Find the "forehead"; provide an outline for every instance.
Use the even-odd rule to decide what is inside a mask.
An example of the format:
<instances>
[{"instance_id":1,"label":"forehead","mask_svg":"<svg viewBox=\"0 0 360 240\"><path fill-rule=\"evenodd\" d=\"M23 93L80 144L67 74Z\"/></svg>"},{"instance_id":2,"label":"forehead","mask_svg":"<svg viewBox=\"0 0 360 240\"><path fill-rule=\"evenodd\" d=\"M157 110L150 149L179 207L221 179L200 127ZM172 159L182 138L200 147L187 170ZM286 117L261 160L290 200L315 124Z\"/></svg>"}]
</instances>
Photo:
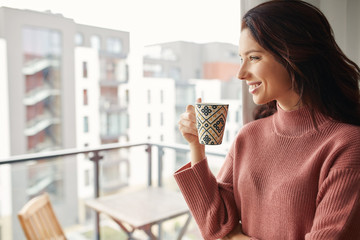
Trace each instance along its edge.
<instances>
[{"instance_id":1,"label":"forehead","mask_svg":"<svg viewBox=\"0 0 360 240\"><path fill-rule=\"evenodd\" d=\"M252 36L250 30L246 28L241 31L239 43L239 54L242 55L249 51L250 50L262 51L266 52L255 40Z\"/></svg>"}]
</instances>

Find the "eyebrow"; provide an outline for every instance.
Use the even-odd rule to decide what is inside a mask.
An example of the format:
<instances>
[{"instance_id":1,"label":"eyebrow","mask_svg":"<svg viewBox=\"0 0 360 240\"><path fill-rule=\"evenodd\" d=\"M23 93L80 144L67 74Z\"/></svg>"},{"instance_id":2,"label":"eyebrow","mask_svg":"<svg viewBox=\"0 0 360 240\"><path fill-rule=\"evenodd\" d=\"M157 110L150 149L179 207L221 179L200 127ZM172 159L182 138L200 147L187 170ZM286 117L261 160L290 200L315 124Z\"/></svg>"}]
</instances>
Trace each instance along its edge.
<instances>
[{"instance_id":1,"label":"eyebrow","mask_svg":"<svg viewBox=\"0 0 360 240\"><path fill-rule=\"evenodd\" d=\"M253 52L258 53L262 53L265 51L259 50L251 49L253 50L249 50L244 53L245 56L251 53L255 53ZM241 54L238 55L241 56Z\"/></svg>"}]
</instances>

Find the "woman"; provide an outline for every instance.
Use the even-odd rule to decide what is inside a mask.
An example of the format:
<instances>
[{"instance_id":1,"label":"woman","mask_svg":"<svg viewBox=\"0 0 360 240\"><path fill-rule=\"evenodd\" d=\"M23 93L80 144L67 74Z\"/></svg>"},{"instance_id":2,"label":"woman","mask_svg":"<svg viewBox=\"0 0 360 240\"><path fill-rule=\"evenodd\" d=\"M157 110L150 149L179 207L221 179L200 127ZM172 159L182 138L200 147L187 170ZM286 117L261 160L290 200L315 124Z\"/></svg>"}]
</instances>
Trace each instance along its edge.
<instances>
[{"instance_id":1,"label":"woman","mask_svg":"<svg viewBox=\"0 0 360 240\"><path fill-rule=\"evenodd\" d=\"M174 176L205 239L220 239L299 240L360 239L360 136L360 97L359 88L360 68L345 56L335 42L332 30L324 15L315 7L305 2L293 0L278 0L264 3L248 11L242 20L242 30L240 38L239 51L242 62L238 75L239 80L245 80L256 104L267 105L261 112L261 116L266 116L243 126L233 143L216 179L209 169L204 146L198 143L195 122L194 106L188 106L185 113L180 116L179 128L184 138L188 141L191 151L191 162L176 172Z\"/></svg>"}]
</instances>

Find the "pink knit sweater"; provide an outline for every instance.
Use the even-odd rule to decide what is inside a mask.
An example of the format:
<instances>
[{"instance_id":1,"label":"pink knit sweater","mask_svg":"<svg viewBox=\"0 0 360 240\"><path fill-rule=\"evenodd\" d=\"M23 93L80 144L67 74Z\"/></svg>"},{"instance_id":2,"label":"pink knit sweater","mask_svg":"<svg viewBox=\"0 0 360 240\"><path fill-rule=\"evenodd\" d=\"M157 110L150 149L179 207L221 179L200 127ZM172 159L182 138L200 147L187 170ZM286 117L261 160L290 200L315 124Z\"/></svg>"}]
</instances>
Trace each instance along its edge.
<instances>
[{"instance_id":1,"label":"pink knit sweater","mask_svg":"<svg viewBox=\"0 0 360 240\"><path fill-rule=\"evenodd\" d=\"M243 127L236 138L217 177L212 174L205 159L192 167L188 163L174 174L177 183L184 196L204 238L208 240L222 238L241 220L244 233L253 239L266 240L360 240L360 127L331 121L326 119L321 115L317 115L318 131L314 127L309 112L305 107L296 111L286 112L280 109L273 116L252 122Z\"/></svg>"}]
</instances>

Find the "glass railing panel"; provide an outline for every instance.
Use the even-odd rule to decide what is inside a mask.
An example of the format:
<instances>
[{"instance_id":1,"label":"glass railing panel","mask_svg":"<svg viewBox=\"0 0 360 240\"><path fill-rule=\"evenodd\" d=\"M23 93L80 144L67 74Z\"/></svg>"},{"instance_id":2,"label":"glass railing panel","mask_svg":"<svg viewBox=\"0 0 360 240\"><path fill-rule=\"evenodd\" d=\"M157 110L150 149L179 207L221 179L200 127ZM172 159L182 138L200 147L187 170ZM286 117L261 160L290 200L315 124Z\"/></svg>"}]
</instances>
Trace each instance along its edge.
<instances>
[{"instance_id":1,"label":"glass railing panel","mask_svg":"<svg viewBox=\"0 0 360 240\"><path fill-rule=\"evenodd\" d=\"M12 164L0 164L0 239L6 240L25 239L16 215L28 200L46 191L50 196L55 213L61 225L70 239L79 240L94 239L95 234L95 212L84 205L86 201L94 198L97 191L95 187L96 177L93 159L98 155L94 154L95 149L102 158L99 164L99 187L98 191L100 196L108 195L120 192L125 193L143 188L149 185L156 186L179 191L172 175L177 169L187 163L189 159L188 147L183 145L162 145L146 143L142 144L130 145L111 144L92 149L74 150L62 150L54 152L26 155L14 160L23 162L13 163L14 159L4 160ZM101 239L126 239L124 233L116 223L101 213L100 220ZM162 239L167 240L174 239L175 235L186 220L185 217L178 217L161 224ZM216 156L208 157L209 163L215 174L219 170L225 155L213 148ZM189 239L201 239L195 221L192 221L185 236ZM159 227L153 225L153 232L157 234ZM136 235L141 238L140 230ZM151 145L151 151L148 150Z\"/></svg>"}]
</instances>

